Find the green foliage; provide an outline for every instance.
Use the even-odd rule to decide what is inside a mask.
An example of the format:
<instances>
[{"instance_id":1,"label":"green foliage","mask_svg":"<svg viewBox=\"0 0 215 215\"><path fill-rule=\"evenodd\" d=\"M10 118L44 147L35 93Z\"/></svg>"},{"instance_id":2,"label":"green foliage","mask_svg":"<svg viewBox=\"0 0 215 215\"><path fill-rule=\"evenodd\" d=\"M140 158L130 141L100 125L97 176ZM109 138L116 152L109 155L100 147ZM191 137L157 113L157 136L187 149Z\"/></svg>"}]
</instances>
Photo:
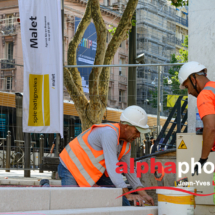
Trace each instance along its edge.
<instances>
[{"instance_id":1,"label":"green foliage","mask_svg":"<svg viewBox=\"0 0 215 215\"><path fill-rule=\"evenodd\" d=\"M168 0L172 2L171 5L172 5L176 7L188 6L189 4L189 0Z\"/></svg>"},{"instance_id":2,"label":"green foliage","mask_svg":"<svg viewBox=\"0 0 215 215\"><path fill-rule=\"evenodd\" d=\"M134 15L131 21L132 26L136 26L136 20L135 15Z\"/></svg>"},{"instance_id":3,"label":"green foliage","mask_svg":"<svg viewBox=\"0 0 215 215\"><path fill-rule=\"evenodd\" d=\"M178 78L178 74L181 67L182 66L174 66L169 69L170 78L172 82L171 86L171 90L173 95L187 95L187 91L186 89L184 90L179 89L180 82L179 82ZM178 63L178 58L182 58L181 55L177 56L176 57L174 53L171 57L171 59L170 63ZM167 83L164 84L167 85Z\"/></svg>"},{"instance_id":4,"label":"green foliage","mask_svg":"<svg viewBox=\"0 0 215 215\"><path fill-rule=\"evenodd\" d=\"M187 95L187 89L182 90L180 89L179 88L180 83L178 78L178 74L181 67L182 66L174 66L170 68L168 72L169 72L170 78L172 82L171 85L171 91L173 95ZM181 45L185 48L181 48L179 51L179 55L177 57L175 54L171 55L171 58L170 63L184 63L188 61L188 36L186 36L183 44ZM167 105L167 96L166 94L166 99L163 101L166 101L162 104L165 106ZM167 80L165 80L164 85L168 86Z\"/></svg>"},{"instance_id":5,"label":"green foliage","mask_svg":"<svg viewBox=\"0 0 215 215\"><path fill-rule=\"evenodd\" d=\"M184 43L182 43L182 46L186 48L186 49L183 48L179 50L179 55L175 58L177 59L179 63L183 63L188 62L188 34L185 38Z\"/></svg>"},{"instance_id":6,"label":"green foliage","mask_svg":"<svg viewBox=\"0 0 215 215\"><path fill-rule=\"evenodd\" d=\"M117 27L112 26L114 25L109 25L110 29L108 29L108 32L111 33L112 37L116 31L116 29ZM131 21L132 26L136 26L136 18L134 14ZM129 37L129 30L127 33ZM131 33L131 28L130 31Z\"/></svg>"},{"instance_id":7,"label":"green foliage","mask_svg":"<svg viewBox=\"0 0 215 215\"><path fill-rule=\"evenodd\" d=\"M112 26L114 25L109 25L110 29L108 29L109 33L111 33L112 37L113 36L116 30L116 27Z\"/></svg>"},{"instance_id":8,"label":"green foliage","mask_svg":"<svg viewBox=\"0 0 215 215\"><path fill-rule=\"evenodd\" d=\"M169 76L172 82L171 85L168 84L168 79L164 78L163 81L163 86L169 86L171 87L171 94L174 95L187 95L187 91L186 89L184 90L179 89L180 82L179 82L178 78L178 74L181 67L182 66L174 66L169 69ZM179 55L177 56L174 54L171 55L171 58L170 63L184 63L188 61L188 49L187 51L188 45L188 36L186 36L184 42L185 43L182 43L183 48L179 50ZM151 103L152 107L155 108L157 107L157 88L154 89L156 90L151 90L149 91L152 96ZM163 111L170 110L169 106L168 108L167 105L167 98L168 92L164 91L163 92Z\"/></svg>"}]
</instances>

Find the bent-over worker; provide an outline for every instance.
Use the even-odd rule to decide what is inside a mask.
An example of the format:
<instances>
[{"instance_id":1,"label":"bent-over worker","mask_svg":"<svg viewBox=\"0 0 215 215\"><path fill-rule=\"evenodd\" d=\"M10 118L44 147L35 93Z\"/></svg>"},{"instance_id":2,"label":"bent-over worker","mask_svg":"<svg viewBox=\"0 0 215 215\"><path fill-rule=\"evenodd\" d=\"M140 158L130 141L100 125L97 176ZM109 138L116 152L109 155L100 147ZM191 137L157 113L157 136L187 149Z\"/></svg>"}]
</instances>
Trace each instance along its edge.
<instances>
[{"instance_id":1,"label":"bent-over worker","mask_svg":"<svg viewBox=\"0 0 215 215\"><path fill-rule=\"evenodd\" d=\"M130 157L131 153L130 150L131 146L130 143L140 136L140 133L145 133L149 132L147 121L147 114L143 109L137 106L128 106L123 112L120 117L120 123L114 123L96 124L82 133L69 143L60 154L60 163L58 167L58 172L62 186L69 186L74 185L82 187L91 187L96 185L101 186L112 186L118 188L122 188L124 194L125 193L129 192L126 183L125 183L121 174L116 173L117 164L119 161L128 163L128 171L125 175L133 189L144 188L140 181L136 176L136 173L130 173ZM144 205L144 201L149 204L154 205L153 199L144 191L139 191L137 195L131 194L126 194L123 198L123 206L130 206L129 201L134 201L134 206L138 200L140 205Z\"/></svg>"}]
</instances>

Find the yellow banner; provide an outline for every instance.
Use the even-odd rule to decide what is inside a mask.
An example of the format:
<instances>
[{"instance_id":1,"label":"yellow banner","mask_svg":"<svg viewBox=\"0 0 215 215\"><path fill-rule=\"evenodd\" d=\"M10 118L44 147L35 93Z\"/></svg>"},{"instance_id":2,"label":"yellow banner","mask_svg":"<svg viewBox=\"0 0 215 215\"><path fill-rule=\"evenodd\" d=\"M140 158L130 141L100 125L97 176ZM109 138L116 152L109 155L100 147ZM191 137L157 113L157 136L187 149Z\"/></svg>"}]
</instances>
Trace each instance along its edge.
<instances>
[{"instance_id":1,"label":"yellow banner","mask_svg":"<svg viewBox=\"0 0 215 215\"><path fill-rule=\"evenodd\" d=\"M50 107L49 88L49 75L38 75L30 74L29 77L29 111L28 126L44 126L44 118L45 120L45 126L49 126L50 124ZM43 114L43 107L44 109L44 117Z\"/></svg>"},{"instance_id":2,"label":"yellow banner","mask_svg":"<svg viewBox=\"0 0 215 215\"><path fill-rule=\"evenodd\" d=\"M168 95L167 98L167 107L174 107L175 104L179 96L180 95ZM184 100L189 97L187 96L183 96L183 100ZM182 101L181 103L181 107L183 105L184 101ZM187 110L188 106L188 104L186 107Z\"/></svg>"},{"instance_id":3,"label":"yellow banner","mask_svg":"<svg viewBox=\"0 0 215 215\"><path fill-rule=\"evenodd\" d=\"M44 112L45 126L50 126L50 105L49 90L49 75L47 74L45 75L44 76Z\"/></svg>"}]
</instances>

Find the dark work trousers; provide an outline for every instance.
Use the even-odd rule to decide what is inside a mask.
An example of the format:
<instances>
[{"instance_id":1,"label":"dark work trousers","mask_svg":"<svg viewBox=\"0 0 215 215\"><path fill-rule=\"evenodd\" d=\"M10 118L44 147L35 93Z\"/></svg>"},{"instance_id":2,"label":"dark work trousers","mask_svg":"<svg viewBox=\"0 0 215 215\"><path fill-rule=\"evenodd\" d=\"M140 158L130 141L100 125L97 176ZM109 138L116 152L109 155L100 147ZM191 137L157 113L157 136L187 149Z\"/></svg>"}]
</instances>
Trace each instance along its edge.
<instances>
[{"instance_id":1,"label":"dark work trousers","mask_svg":"<svg viewBox=\"0 0 215 215\"><path fill-rule=\"evenodd\" d=\"M64 167L60 161L60 163L58 167L58 173L61 180L61 185L65 187L66 186L74 187L75 186L77 187L78 185L74 178L67 168ZM103 174L101 178L98 180L96 184L102 187L106 187L115 188L115 186L112 182L110 178L105 176L105 174ZM125 196L123 196L122 201L122 205L125 206L131 206L129 202Z\"/></svg>"}]
</instances>

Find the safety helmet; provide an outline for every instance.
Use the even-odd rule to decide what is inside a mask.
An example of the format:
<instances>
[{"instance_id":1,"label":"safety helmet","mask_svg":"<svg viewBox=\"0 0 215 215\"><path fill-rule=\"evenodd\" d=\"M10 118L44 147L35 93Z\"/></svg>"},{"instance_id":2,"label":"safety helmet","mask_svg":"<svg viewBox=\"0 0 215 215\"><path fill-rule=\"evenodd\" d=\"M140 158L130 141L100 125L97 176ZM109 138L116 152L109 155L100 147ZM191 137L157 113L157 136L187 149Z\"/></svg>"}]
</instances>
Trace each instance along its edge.
<instances>
[{"instance_id":1,"label":"safety helmet","mask_svg":"<svg viewBox=\"0 0 215 215\"><path fill-rule=\"evenodd\" d=\"M146 113L145 110L138 106L134 105L131 106L127 107L122 113L120 117L120 121L124 122L128 122L129 123L133 126L135 126L146 129L150 127L147 124L148 118Z\"/></svg>"},{"instance_id":2,"label":"safety helmet","mask_svg":"<svg viewBox=\"0 0 215 215\"><path fill-rule=\"evenodd\" d=\"M193 61L186 63L182 66L180 70L179 69L178 77L180 84L179 88L181 89L185 89L185 87L183 85L184 83L191 74L197 73L203 70L204 70L205 73L207 73L207 68L203 65L197 62Z\"/></svg>"}]
</instances>

